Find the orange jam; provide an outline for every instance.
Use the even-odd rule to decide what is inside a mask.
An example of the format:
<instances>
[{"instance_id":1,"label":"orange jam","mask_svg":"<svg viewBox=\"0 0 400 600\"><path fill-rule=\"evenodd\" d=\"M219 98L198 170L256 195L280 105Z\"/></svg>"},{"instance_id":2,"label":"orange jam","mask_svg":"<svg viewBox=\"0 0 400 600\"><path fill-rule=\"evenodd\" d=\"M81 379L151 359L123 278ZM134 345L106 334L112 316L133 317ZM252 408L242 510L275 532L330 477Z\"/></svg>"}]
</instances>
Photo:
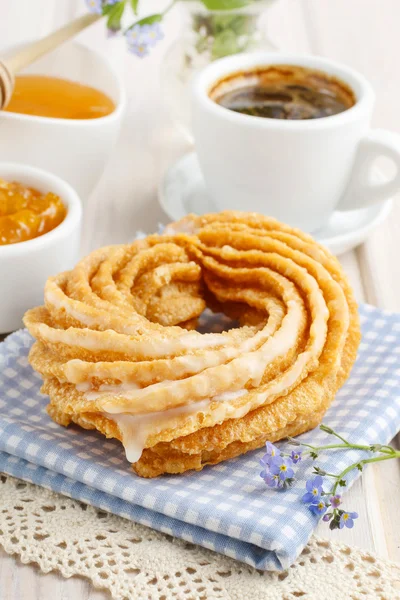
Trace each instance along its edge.
<instances>
[{"instance_id":1,"label":"orange jam","mask_svg":"<svg viewBox=\"0 0 400 600\"><path fill-rule=\"evenodd\" d=\"M6 182L0 178L0 245L12 244L32 239L47 233L56 227L64 220L67 211L60 198L51 192L44 194L33 188L26 187L17 182Z\"/></svg>"},{"instance_id":2,"label":"orange jam","mask_svg":"<svg viewBox=\"0 0 400 600\"><path fill-rule=\"evenodd\" d=\"M20 75L15 78L15 85L12 97L5 110L10 112L43 117L50 117L66 119L92 119L107 116L115 110L115 104L106 94L92 87L61 78L39 75Z\"/></svg>"}]
</instances>

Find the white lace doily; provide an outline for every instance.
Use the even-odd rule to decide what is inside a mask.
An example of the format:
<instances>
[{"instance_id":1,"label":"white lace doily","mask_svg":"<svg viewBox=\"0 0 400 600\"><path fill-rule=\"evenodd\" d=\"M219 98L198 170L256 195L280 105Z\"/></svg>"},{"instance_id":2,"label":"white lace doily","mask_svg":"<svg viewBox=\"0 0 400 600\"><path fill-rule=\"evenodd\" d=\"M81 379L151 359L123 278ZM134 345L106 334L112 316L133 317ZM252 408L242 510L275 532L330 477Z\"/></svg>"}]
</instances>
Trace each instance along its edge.
<instances>
[{"instance_id":1,"label":"white lace doily","mask_svg":"<svg viewBox=\"0 0 400 600\"><path fill-rule=\"evenodd\" d=\"M315 538L311 540L294 566L284 573L270 573L260 572L234 560L154 531L148 528L6 475L0 475L0 543L9 554L17 554L23 563L36 562L44 573L57 569L64 577L78 575L88 578L97 587L108 589L114 599L145 600L244 600L293 600L300 597L306 600L395 600L400 598L400 566L382 560L361 550Z\"/></svg>"}]
</instances>

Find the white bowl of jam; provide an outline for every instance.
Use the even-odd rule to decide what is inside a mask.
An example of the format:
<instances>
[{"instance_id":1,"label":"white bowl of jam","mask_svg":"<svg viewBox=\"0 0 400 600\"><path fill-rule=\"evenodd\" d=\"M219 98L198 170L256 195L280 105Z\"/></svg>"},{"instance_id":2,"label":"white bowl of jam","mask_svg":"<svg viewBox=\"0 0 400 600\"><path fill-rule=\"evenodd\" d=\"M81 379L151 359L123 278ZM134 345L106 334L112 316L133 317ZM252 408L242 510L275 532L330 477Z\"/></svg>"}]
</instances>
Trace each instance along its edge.
<instances>
[{"instance_id":1,"label":"white bowl of jam","mask_svg":"<svg viewBox=\"0 0 400 600\"><path fill-rule=\"evenodd\" d=\"M7 333L22 327L22 318L27 309L43 303L43 288L48 277L73 267L79 259L80 236L82 217L81 201L74 189L58 176L34 167L16 163L0 163L0 334Z\"/></svg>"}]
</instances>

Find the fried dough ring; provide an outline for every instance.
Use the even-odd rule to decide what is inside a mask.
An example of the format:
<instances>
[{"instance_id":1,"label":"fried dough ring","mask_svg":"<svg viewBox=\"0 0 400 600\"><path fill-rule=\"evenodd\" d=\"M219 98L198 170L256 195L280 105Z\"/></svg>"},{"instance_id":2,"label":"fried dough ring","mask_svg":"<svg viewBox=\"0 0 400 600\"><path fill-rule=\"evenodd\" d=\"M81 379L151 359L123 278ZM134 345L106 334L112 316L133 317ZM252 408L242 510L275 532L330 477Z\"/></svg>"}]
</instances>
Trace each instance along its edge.
<instances>
[{"instance_id":1,"label":"fried dough ring","mask_svg":"<svg viewBox=\"0 0 400 600\"><path fill-rule=\"evenodd\" d=\"M137 474L147 477L202 468L261 446L266 440L275 441L287 435L296 435L317 425L347 377L355 359L360 337L357 307L350 287L338 261L312 238L273 219L250 213L228 211L199 217L192 215L167 227L164 235L154 235L125 246L110 246L92 253L71 271L49 279L45 289L45 306L28 311L24 322L36 340L30 354L30 363L44 377L43 391L50 396L49 415L61 424L77 423L123 441ZM207 304L239 319L241 327L220 333L201 334L193 329ZM135 446L139 456L127 449Z\"/></svg>"}]
</instances>

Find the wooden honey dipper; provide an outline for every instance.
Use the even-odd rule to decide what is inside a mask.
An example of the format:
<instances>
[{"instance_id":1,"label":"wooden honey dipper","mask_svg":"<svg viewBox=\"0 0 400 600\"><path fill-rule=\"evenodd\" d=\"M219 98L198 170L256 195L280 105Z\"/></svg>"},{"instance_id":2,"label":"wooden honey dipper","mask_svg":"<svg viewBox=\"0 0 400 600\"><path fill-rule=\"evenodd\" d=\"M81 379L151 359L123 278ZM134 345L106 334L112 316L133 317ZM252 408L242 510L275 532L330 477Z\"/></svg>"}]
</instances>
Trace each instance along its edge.
<instances>
[{"instance_id":1,"label":"wooden honey dipper","mask_svg":"<svg viewBox=\"0 0 400 600\"><path fill-rule=\"evenodd\" d=\"M102 17L102 15L96 14L85 14L45 37L41 39L28 44L14 53L9 55L5 61L0 61L0 110L4 109L9 102L13 93L15 81L15 75L21 70L29 65L42 56L51 51Z\"/></svg>"}]
</instances>

